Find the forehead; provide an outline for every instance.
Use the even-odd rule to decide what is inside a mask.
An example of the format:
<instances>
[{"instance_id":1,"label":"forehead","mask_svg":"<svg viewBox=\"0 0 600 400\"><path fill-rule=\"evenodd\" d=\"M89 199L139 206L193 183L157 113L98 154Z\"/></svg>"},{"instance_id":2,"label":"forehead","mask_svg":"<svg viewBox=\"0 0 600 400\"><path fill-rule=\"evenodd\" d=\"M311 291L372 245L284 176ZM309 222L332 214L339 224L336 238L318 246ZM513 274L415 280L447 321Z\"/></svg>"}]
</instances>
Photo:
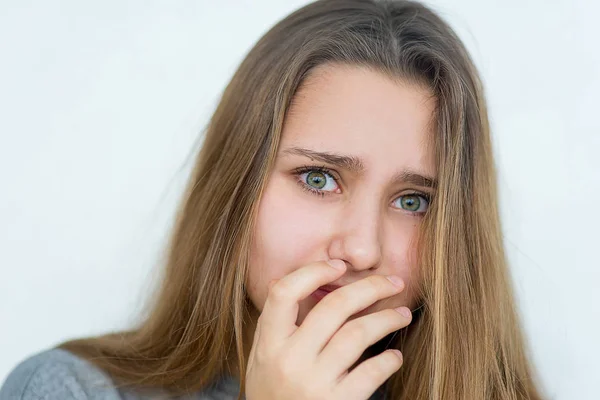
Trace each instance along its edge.
<instances>
[{"instance_id":1,"label":"forehead","mask_svg":"<svg viewBox=\"0 0 600 400\"><path fill-rule=\"evenodd\" d=\"M368 169L391 170L408 167L430 175L436 175L431 143L433 132L432 118L436 102L429 92L415 85L392 79L374 70L362 67L335 65L321 65L303 83L296 93L286 116L280 148L298 147L309 148L316 151L328 151L361 158Z\"/></svg>"}]
</instances>

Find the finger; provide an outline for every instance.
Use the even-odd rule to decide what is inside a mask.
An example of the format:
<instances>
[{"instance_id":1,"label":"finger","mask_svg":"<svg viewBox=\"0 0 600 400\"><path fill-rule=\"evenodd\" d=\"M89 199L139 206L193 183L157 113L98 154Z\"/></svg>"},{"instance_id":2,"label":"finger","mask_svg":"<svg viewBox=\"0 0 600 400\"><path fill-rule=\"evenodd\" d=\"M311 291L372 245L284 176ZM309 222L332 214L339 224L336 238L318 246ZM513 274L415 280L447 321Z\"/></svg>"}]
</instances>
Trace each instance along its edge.
<instances>
[{"instance_id":1,"label":"finger","mask_svg":"<svg viewBox=\"0 0 600 400\"><path fill-rule=\"evenodd\" d=\"M340 398L349 399L365 399L370 397L391 375L399 370L403 363L402 354L396 349L387 350L378 355L364 361L355 368L343 378L338 386L339 394Z\"/></svg>"},{"instance_id":2,"label":"finger","mask_svg":"<svg viewBox=\"0 0 600 400\"><path fill-rule=\"evenodd\" d=\"M307 348L320 353L331 338L351 316L363 310L379 300L389 297L398 293L404 288L404 284L400 278L392 279L379 275L373 275L340 288L328 294L309 312L296 334ZM316 338L314 332L320 332Z\"/></svg>"},{"instance_id":3,"label":"finger","mask_svg":"<svg viewBox=\"0 0 600 400\"><path fill-rule=\"evenodd\" d=\"M337 279L345 272L345 263L340 260L331 260L331 264L325 261L312 263L296 270L282 278L271 287L261 314L262 323L261 330L261 336L268 342L278 341L287 338L297 329L296 322L298 314L299 301L307 297L320 287Z\"/></svg>"},{"instance_id":4,"label":"finger","mask_svg":"<svg viewBox=\"0 0 600 400\"><path fill-rule=\"evenodd\" d=\"M322 366L322 370L331 371L338 377L345 373L361 356L367 348L383 338L389 334L405 327L411 322L411 315L410 310L406 307L400 307L397 309L387 309L355 319L344 324L340 330L332 337L318 357L318 363Z\"/></svg>"}]
</instances>

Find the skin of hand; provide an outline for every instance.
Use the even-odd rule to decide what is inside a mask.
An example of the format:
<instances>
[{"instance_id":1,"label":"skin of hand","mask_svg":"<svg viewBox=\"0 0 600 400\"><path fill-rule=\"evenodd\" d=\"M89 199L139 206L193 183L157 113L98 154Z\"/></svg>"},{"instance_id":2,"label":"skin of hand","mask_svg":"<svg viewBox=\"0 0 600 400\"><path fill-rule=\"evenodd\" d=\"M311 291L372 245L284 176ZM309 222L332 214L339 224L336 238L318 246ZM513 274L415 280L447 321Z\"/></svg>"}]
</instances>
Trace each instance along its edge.
<instances>
[{"instance_id":1,"label":"skin of hand","mask_svg":"<svg viewBox=\"0 0 600 400\"><path fill-rule=\"evenodd\" d=\"M368 399L402 364L402 355L398 350L390 349L366 360L349 370L368 347L387 335L408 325L411 320L410 310L404 306L393 309L385 309L347 321L351 316L364 310L377 301L397 294L404 289L404 282L397 276L372 275L339 288L328 294L311 310L300 326L296 325L299 302L312 294L320 287L336 280L346 271L346 264L340 259L312 263L298 269L278 280L271 281L266 302L257 324L246 373L246 400L319 399Z\"/></svg>"}]
</instances>

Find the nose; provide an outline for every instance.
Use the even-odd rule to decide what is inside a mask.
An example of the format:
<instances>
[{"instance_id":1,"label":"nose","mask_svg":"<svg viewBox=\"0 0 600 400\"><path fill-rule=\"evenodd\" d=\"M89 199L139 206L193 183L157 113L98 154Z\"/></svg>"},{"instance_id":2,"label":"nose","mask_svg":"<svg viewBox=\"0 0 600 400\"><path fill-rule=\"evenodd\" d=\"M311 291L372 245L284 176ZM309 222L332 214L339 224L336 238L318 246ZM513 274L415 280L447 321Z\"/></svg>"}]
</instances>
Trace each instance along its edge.
<instances>
[{"instance_id":1,"label":"nose","mask_svg":"<svg viewBox=\"0 0 600 400\"><path fill-rule=\"evenodd\" d=\"M371 199L371 201L356 201L346 206L344 210L340 213L339 220L333 234L328 254L331 259L335 258L344 260L349 265L348 268L356 271L360 271L377 268L381 264L382 254L381 232L382 230L382 219L380 207Z\"/></svg>"}]
</instances>

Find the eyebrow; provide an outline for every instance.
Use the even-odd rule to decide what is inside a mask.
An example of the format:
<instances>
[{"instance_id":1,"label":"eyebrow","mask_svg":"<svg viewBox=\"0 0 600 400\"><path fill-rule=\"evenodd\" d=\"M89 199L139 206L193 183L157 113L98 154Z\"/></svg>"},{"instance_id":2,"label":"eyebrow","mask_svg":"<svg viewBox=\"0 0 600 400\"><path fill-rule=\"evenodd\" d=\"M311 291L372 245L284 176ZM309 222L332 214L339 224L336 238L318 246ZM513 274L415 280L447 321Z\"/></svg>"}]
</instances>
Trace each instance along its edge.
<instances>
[{"instance_id":1,"label":"eyebrow","mask_svg":"<svg viewBox=\"0 0 600 400\"><path fill-rule=\"evenodd\" d=\"M320 152L308 149L296 147L291 147L281 152L285 155L297 155L306 157L336 166L358 174L364 173L366 169L364 163L360 158L353 156L349 156L327 152ZM392 181L395 183L406 183L433 189L437 189L437 180L432 177L424 175L409 169L404 169L393 177Z\"/></svg>"}]
</instances>

